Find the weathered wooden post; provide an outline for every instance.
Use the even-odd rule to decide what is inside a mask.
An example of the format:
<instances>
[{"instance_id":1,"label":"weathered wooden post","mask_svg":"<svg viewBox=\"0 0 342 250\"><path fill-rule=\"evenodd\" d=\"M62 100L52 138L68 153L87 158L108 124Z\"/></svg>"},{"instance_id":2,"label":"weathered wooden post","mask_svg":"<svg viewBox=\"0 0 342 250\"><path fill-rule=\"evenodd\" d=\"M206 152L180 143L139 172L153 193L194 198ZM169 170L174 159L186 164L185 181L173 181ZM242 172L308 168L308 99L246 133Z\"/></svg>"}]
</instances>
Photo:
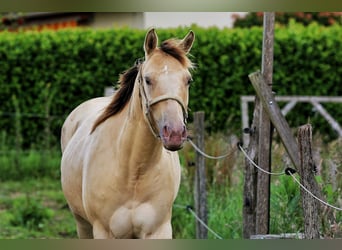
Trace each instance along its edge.
<instances>
[{"instance_id":1,"label":"weathered wooden post","mask_svg":"<svg viewBox=\"0 0 342 250\"><path fill-rule=\"evenodd\" d=\"M258 171L257 190L256 219L256 234L268 234L269 232L270 200L270 175ZM275 17L274 12L265 12L263 22L263 36L262 59L261 73L263 74L264 78L270 89L272 89L273 65L273 55L274 33L274 21ZM268 115L264 108L260 109L259 140L258 163L260 167L267 171L271 172L271 146L272 140L271 123Z\"/></svg>"},{"instance_id":2,"label":"weathered wooden post","mask_svg":"<svg viewBox=\"0 0 342 250\"><path fill-rule=\"evenodd\" d=\"M297 143L291 132L290 127L285 118L282 114L280 109L271 90L270 90L265 81L262 74L259 72L254 72L249 75L249 78L256 92L256 93L260 100L260 102L270 118L279 135L292 162L296 169L298 169L300 164L299 156L299 152Z\"/></svg>"},{"instance_id":3,"label":"weathered wooden post","mask_svg":"<svg viewBox=\"0 0 342 250\"><path fill-rule=\"evenodd\" d=\"M254 234L267 234L269 231L269 207L270 185L270 176L263 173L258 173L249 161L245 161L245 168L244 192L243 215L243 238L249 238ZM268 115L262 107L259 98L256 96L252 124L249 129L250 139L247 152L248 151L249 157L261 167L267 171L270 171L271 165L270 161L271 157L271 124ZM263 46L262 51L262 73L270 89L272 85L273 67L273 51L274 29L274 21L275 17L273 12L265 12L264 17Z\"/></svg>"},{"instance_id":4,"label":"weathered wooden post","mask_svg":"<svg viewBox=\"0 0 342 250\"><path fill-rule=\"evenodd\" d=\"M251 235L256 235L255 226L256 221L255 216L255 209L257 201L256 193L257 175L257 171L249 160L245 160L244 178L243 203L243 238L249 239ZM258 142L258 130L256 129L259 125L259 111L261 107L259 98L255 98L255 106L253 114L253 121L249 130L250 137L247 152L249 156L253 161L257 162Z\"/></svg>"},{"instance_id":5,"label":"weathered wooden post","mask_svg":"<svg viewBox=\"0 0 342 250\"><path fill-rule=\"evenodd\" d=\"M300 156L300 162L299 173L302 185L306 188L312 192L317 196L319 191L317 182L316 182L314 174L317 170L312 157L312 150L311 146L312 140L312 130L311 125L307 124L300 127L298 131L298 140ZM317 200L316 200L304 190L301 189L302 204L304 217L304 235L306 239L316 239L320 237L319 228L320 230L320 220L319 215L320 205Z\"/></svg>"},{"instance_id":6,"label":"weathered wooden post","mask_svg":"<svg viewBox=\"0 0 342 250\"><path fill-rule=\"evenodd\" d=\"M205 163L205 159L203 155L196 151L196 161L195 165L196 169L195 174L195 179L194 183L195 187L194 189L195 211L199 218L207 225L207 207L206 184L206 176ZM195 112L194 115L195 140L198 148L204 152L204 112ZM208 234L208 230L198 221L196 219L196 238L201 239L206 239Z\"/></svg>"}]
</instances>

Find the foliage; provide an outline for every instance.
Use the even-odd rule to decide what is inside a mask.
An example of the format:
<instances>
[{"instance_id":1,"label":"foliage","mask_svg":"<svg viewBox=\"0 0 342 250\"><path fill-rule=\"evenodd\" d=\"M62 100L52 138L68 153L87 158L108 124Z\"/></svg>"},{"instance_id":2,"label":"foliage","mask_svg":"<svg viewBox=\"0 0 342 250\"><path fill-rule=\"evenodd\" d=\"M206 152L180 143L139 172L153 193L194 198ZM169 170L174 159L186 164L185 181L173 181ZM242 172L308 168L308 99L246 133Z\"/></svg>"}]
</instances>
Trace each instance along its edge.
<instances>
[{"instance_id":1,"label":"foliage","mask_svg":"<svg viewBox=\"0 0 342 250\"><path fill-rule=\"evenodd\" d=\"M72 215L66 206L66 202L61 191L59 180L43 177L38 179L32 178L19 181L5 181L0 182L0 239L20 239L43 238L48 238L52 239L70 237L76 238L76 232L75 223Z\"/></svg>"},{"instance_id":2,"label":"foliage","mask_svg":"<svg viewBox=\"0 0 342 250\"><path fill-rule=\"evenodd\" d=\"M76 29L37 32L33 31L13 33L7 32L0 32L0 101L1 131L6 131L6 144L26 148L34 145L43 148L59 144L60 129L64 120L71 110L85 100L103 95L104 87L110 85L116 85L119 73L132 66L136 59L145 56L142 47L146 31L127 28L115 28L106 30ZM209 132L221 130L237 133L241 128L240 95L255 95L254 91L248 79L248 74L260 69L261 57L262 30L259 26L248 29L235 29L203 28L192 26L196 34L196 41L191 53L191 58L197 66L193 73L194 82L190 91L190 107L192 111L204 110L206 114L207 128ZM313 24L306 27L292 22L287 26L277 26L275 33L274 62L274 89L278 95L341 95L342 59L342 29L338 26L325 27ZM321 134L333 134L331 130L322 120L315 110L307 107L299 108L295 114L287 116L292 127L306 122L309 116L313 126L320 126ZM157 31L161 41L171 37L182 37L188 32L189 26L170 29L161 29ZM341 111L338 105L330 105L328 111L334 113L340 122Z\"/></svg>"},{"instance_id":3,"label":"foliage","mask_svg":"<svg viewBox=\"0 0 342 250\"><path fill-rule=\"evenodd\" d=\"M53 216L53 210L43 207L41 203L37 200L28 196L28 195L23 199L16 199L13 203L13 208L12 206L13 213L13 217L9 222L14 226L21 226L26 227L29 229L41 230L45 227L44 223Z\"/></svg>"},{"instance_id":4,"label":"foliage","mask_svg":"<svg viewBox=\"0 0 342 250\"><path fill-rule=\"evenodd\" d=\"M21 23L21 18L23 15L23 13L19 12L0 12L0 31L3 30L13 30L18 28L18 27Z\"/></svg>"},{"instance_id":5,"label":"foliage","mask_svg":"<svg viewBox=\"0 0 342 250\"><path fill-rule=\"evenodd\" d=\"M287 176L280 176L272 182L271 190L271 205L272 203L270 214L270 230L276 234L280 234L289 232L293 232L295 233L304 231L303 222L304 222L300 196L300 189L297 184L293 181L291 177ZM277 190L274 193L273 190Z\"/></svg>"},{"instance_id":6,"label":"foliage","mask_svg":"<svg viewBox=\"0 0 342 250\"><path fill-rule=\"evenodd\" d=\"M342 24L342 12L275 12L275 22L279 24L285 25L289 24L290 20L294 20L299 23L306 25L312 24L310 23L315 22L321 24L319 25L330 26L336 24ZM246 28L254 26L263 26L263 12L249 12L246 16L234 15L234 22L233 27Z\"/></svg>"},{"instance_id":7,"label":"foliage","mask_svg":"<svg viewBox=\"0 0 342 250\"><path fill-rule=\"evenodd\" d=\"M20 151L11 150L0 152L0 168L1 170L0 181L11 180L24 180L28 178L38 178L41 176L46 176L55 179L59 179L60 175L60 171L59 170L61 154L59 150L45 151L38 151L34 149L30 149L32 150Z\"/></svg>"}]
</instances>

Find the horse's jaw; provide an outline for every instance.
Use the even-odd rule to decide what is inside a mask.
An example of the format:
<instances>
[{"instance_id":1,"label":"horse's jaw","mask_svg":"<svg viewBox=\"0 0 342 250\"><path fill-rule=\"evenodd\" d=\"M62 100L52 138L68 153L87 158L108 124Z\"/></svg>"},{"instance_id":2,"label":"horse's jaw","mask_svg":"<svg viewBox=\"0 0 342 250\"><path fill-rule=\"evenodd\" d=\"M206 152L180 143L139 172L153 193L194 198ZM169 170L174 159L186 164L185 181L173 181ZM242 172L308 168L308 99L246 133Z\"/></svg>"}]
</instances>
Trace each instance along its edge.
<instances>
[{"instance_id":1,"label":"horse's jaw","mask_svg":"<svg viewBox=\"0 0 342 250\"><path fill-rule=\"evenodd\" d=\"M163 141L163 144L164 148L170 151L177 151L181 149L182 149L183 145L183 143L179 144L165 144Z\"/></svg>"}]
</instances>

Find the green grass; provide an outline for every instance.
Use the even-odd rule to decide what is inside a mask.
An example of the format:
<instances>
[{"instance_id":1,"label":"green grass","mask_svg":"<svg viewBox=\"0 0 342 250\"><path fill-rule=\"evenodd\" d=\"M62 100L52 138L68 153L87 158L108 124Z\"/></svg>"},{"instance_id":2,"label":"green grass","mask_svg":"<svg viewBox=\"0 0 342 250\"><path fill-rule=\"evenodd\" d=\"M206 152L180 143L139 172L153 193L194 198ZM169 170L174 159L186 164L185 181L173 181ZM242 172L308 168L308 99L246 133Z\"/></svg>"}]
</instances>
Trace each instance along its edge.
<instances>
[{"instance_id":1,"label":"green grass","mask_svg":"<svg viewBox=\"0 0 342 250\"><path fill-rule=\"evenodd\" d=\"M242 237L242 184L240 180L235 186L229 187L226 185L218 185L209 187L207 193L208 227L224 239L237 239ZM187 184L184 180L181 184L180 190L176 199L174 208L173 209L173 216L172 220L174 237L180 239L192 239L196 238L196 218L183 206L189 206L194 207L194 202L192 186L187 185ZM218 239L215 235L208 231L208 239Z\"/></svg>"},{"instance_id":2,"label":"green grass","mask_svg":"<svg viewBox=\"0 0 342 250\"><path fill-rule=\"evenodd\" d=\"M60 175L59 167L60 165L61 154L59 149L45 150L38 150L34 149L28 150L21 150L17 151L12 149L6 150L0 151L0 171L1 169L0 181L15 180L20 180L44 177L50 177L54 179L58 179Z\"/></svg>"},{"instance_id":3,"label":"green grass","mask_svg":"<svg viewBox=\"0 0 342 250\"><path fill-rule=\"evenodd\" d=\"M40 179L31 179L20 181L8 181L0 183L0 238L15 239L46 238L52 239L65 238L72 238L76 237L76 231L74 222L71 214L66 205L66 203L60 187L60 183L58 180L49 178L42 178Z\"/></svg>"}]
</instances>

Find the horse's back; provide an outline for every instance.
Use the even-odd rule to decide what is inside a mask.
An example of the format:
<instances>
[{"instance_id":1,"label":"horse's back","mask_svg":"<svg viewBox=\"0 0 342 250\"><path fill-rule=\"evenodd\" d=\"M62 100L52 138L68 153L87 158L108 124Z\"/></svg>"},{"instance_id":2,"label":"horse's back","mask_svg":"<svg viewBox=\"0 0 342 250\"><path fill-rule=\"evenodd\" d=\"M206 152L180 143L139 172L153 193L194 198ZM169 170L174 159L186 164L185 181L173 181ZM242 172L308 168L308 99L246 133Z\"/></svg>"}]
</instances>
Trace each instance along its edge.
<instances>
[{"instance_id":1,"label":"horse's back","mask_svg":"<svg viewBox=\"0 0 342 250\"><path fill-rule=\"evenodd\" d=\"M67 145L72 137L80 126L84 125L85 122L89 123L88 126L92 126L97 118L101 113L106 106L110 103L112 97L100 97L94 98L89 100L82 103L78 106L69 114L64 123L62 127L61 136L61 149L63 153Z\"/></svg>"}]
</instances>

